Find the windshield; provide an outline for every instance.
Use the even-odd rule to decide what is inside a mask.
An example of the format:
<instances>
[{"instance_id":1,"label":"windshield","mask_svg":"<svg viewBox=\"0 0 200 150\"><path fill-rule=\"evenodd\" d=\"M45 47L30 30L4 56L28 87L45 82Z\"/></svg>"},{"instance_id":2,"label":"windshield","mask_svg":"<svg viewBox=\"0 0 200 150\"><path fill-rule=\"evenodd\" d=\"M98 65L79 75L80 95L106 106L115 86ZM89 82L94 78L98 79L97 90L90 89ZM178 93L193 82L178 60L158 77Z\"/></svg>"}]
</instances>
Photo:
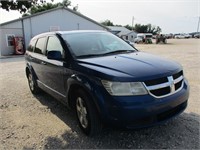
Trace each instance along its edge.
<instances>
[{"instance_id":1,"label":"windshield","mask_svg":"<svg viewBox=\"0 0 200 150\"><path fill-rule=\"evenodd\" d=\"M104 32L86 32L82 33L64 34L62 36L65 41L72 52L76 57L91 56L95 56L110 55L115 53L116 54L115 52L122 53L132 52L136 51L134 48L121 39L114 35L110 33Z\"/></svg>"},{"instance_id":2,"label":"windshield","mask_svg":"<svg viewBox=\"0 0 200 150\"><path fill-rule=\"evenodd\" d=\"M148 35L147 33L146 37L148 38L152 38L152 35Z\"/></svg>"},{"instance_id":3,"label":"windshield","mask_svg":"<svg viewBox=\"0 0 200 150\"><path fill-rule=\"evenodd\" d=\"M141 35L136 37L143 39L145 37Z\"/></svg>"}]
</instances>

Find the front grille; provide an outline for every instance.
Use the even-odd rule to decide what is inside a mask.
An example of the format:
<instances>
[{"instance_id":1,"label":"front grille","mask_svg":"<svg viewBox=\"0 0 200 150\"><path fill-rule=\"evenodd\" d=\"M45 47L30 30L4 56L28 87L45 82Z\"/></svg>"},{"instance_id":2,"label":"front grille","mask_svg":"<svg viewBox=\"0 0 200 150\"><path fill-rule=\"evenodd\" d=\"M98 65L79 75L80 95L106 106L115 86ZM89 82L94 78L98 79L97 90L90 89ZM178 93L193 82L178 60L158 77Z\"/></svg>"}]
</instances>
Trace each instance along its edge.
<instances>
[{"instance_id":1,"label":"front grille","mask_svg":"<svg viewBox=\"0 0 200 150\"><path fill-rule=\"evenodd\" d=\"M159 98L167 96L176 92L182 88L183 86L183 79L184 79L183 75L183 71L179 71L181 72L176 73L171 76L164 77L151 80L145 81L144 84L146 87L149 93L153 96L157 98Z\"/></svg>"},{"instance_id":2,"label":"front grille","mask_svg":"<svg viewBox=\"0 0 200 150\"><path fill-rule=\"evenodd\" d=\"M168 82L167 78L165 77L157 79L147 81L145 82L146 86L150 86L159 84L163 83Z\"/></svg>"},{"instance_id":3,"label":"front grille","mask_svg":"<svg viewBox=\"0 0 200 150\"><path fill-rule=\"evenodd\" d=\"M183 80L181 80L181 81L175 84L175 90L178 90L182 85Z\"/></svg>"},{"instance_id":4,"label":"front grille","mask_svg":"<svg viewBox=\"0 0 200 150\"><path fill-rule=\"evenodd\" d=\"M173 78L176 79L180 77L182 74L183 76L183 71L181 71L173 75Z\"/></svg>"},{"instance_id":5,"label":"front grille","mask_svg":"<svg viewBox=\"0 0 200 150\"><path fill-rule=\"evenodd\" d=\"M154 95L158 96L167 95L169 92L170 94L170 87L166 87L164 88L163 88L155 90L151 90L151 93Z\"/></svg>"}]
</instances>

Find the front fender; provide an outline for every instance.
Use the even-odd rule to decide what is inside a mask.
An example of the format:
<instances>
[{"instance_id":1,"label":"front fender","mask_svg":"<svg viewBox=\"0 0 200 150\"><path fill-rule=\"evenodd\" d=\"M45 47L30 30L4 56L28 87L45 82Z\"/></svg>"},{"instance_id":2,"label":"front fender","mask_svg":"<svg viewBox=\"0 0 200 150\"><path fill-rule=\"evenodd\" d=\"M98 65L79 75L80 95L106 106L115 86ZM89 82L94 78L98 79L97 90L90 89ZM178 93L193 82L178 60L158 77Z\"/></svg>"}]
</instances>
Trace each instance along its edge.
<instances>
[{"instance_id":1,"label":"front fender","mask_svg":"<svg viewBox=\"0 0 200 150\"><path fill-rule=\"evenodd\" d=\"M75 86L82 89L86 92L88 93L91 98L91 104L92 102L95 106L98 112L98 113L102 114L104 112L102 111L104 108L104 100L101 98L99 99L100 94L97 95L98 92L99 94L98 87L98 79L94 79L94 78L82 75L73 74L67 81L66 86L67 84L67 90L68 104L69 106L69 97L70 91L73 86Z\"/></svg>"}]
</instances>

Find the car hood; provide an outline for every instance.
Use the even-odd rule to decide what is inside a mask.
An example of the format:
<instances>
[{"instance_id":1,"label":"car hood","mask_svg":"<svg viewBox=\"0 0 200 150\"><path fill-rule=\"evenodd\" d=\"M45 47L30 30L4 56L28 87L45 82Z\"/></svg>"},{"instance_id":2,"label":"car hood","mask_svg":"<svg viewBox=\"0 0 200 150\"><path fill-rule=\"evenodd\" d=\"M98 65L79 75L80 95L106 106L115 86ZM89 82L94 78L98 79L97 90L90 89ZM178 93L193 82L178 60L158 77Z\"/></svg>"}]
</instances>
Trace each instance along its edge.
<instances>
[{"instance_id":1,"label":"car hood","mask_svg":"<svg viewBox=\"0 0 200 150\"><path fill-rule=\"evenodd\" d=\"M171 75L181 70L182 68L179 64L173 61L170 61L166 59L157 56L142 52L133 52L135 53L121 54L109 56L91 58L83 59L78 59L78 64L82 66L83 66L85 71L87 70L87 73L94 74L99 77L108 79L109 80L120 80L122 81L129 80L136 81L134 80L140 81L167 76Z\"/></svg>"}]
</instances>

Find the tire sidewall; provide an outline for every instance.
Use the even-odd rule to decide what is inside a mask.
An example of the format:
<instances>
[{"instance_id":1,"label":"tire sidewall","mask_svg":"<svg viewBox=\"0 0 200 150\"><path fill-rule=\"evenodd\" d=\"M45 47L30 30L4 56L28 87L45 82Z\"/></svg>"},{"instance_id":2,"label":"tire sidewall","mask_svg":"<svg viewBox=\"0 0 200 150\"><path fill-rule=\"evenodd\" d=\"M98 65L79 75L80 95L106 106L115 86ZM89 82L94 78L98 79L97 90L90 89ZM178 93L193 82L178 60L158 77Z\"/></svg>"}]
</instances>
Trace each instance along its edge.
<instances>
[{"instance_id":1,"label":"tire sidewall","mask_svg":"<svg viewBox=\"0 0 200 150\"><path fill-rule=\"evenodd\" d=\"M37 94L39 91L39 90L36 84L36 81L33 74L30 72L28 74L28 83L30 90L33 94ZM33 88L33 90L31 87L29 78L30 74L32 76Z\"/></svg>"},{"instance_id":2,"label":"tire sidewall","mask_svg":"<svg viewBox=\"0 0 200 150\"><path fill-rule=\"evenodd\" d=\"M89 135L91 131L91 113L92 113L90 109L89 108L91 104L90 103L89 97L90 96L86 95L86 93L81 90L79 90L76 92L75 103L75 107L76 117L79 125L83 132L87 135ZM86 108L87 113L88 125L85 129L81 124L78 116L76 107L77 103L77 100L79 96L83 101Z\"/></svg>"}]
</instances>

